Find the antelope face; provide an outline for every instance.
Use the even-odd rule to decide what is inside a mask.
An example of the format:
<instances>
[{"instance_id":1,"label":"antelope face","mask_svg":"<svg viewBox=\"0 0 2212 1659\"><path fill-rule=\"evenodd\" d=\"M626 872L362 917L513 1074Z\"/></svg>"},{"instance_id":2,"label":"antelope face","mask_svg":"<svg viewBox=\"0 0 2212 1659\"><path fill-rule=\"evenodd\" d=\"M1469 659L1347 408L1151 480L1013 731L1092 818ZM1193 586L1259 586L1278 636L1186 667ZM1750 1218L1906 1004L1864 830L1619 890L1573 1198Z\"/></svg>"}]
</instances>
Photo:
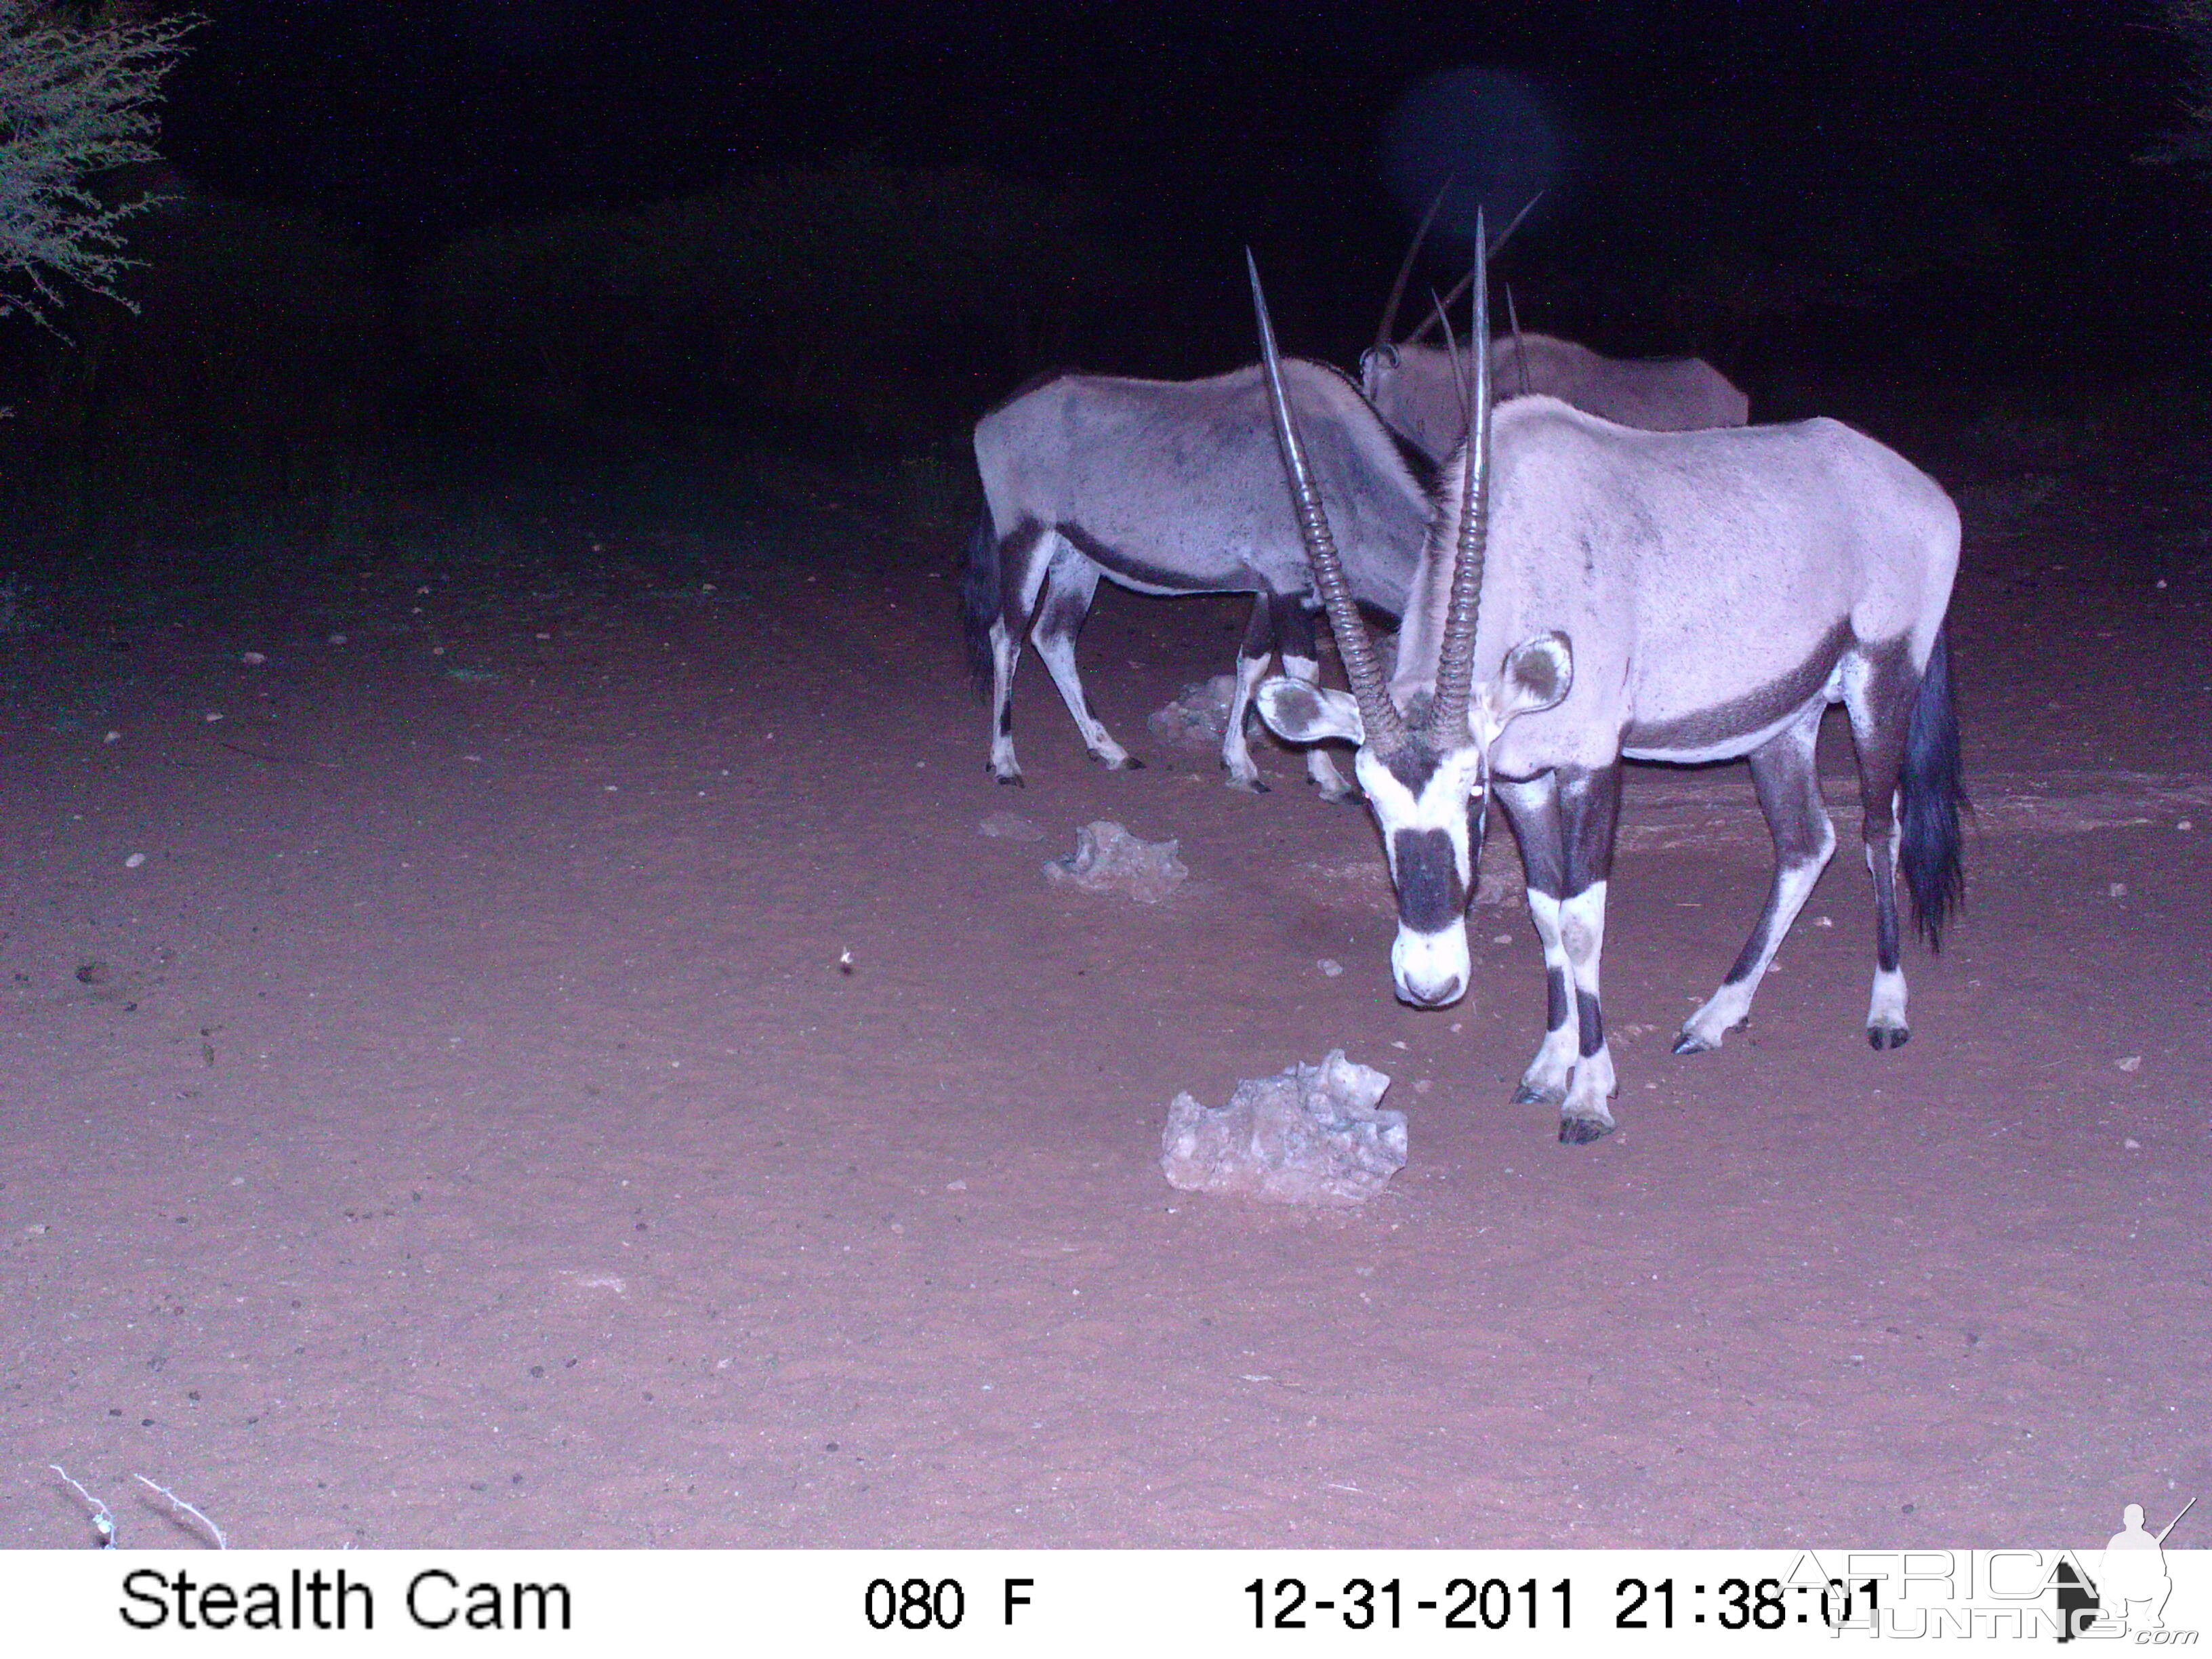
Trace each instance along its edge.
<instances>
[{"instance_id":1,"label":"antelope face","mask_svg":"<svg viewBox=\"0 0 2212 1659\"><path fill-rule=\"evenodd\" d=\"M1277 733L1295 743L1342 738L1356 744L1355 772L1383 842L1400 920L1390 957L1396 994L1411 1006L1441 1007L1457 1000L1468 988L1471 962L1464 924L1479 864L1486 805L1489 754L1507 723L1561 702L1571 685L1571 653L1565 638L1553 632L1527 641L1510 654L1498 679L1478 688L1470 701L1463 740L1441 746L1426 729L1391 747L1369 741L1358 703L1351 695L1278 677L1260 686L1255 697L1263 720Z\"/></svg>"}]
</instances>

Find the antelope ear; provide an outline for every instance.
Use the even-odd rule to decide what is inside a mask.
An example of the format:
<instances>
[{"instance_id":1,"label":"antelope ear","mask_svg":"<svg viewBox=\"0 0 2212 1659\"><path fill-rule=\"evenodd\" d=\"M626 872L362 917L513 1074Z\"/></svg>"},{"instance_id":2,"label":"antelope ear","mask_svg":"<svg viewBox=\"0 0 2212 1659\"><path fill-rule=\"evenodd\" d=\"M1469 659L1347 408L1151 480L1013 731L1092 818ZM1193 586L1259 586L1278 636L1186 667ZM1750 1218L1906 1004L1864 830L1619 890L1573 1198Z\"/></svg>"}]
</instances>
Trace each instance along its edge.
<instances>
[{"instance_id":1,"label":"antelope ear","mask_svg":"<svg viewBox=\"0 0 2212 1659\"><path fill-rule=\"evenodd\" d=\"M1470 731L1485 748L1516 717L1554 707L1566 696L1572 683L1572 651L1566 635L1555 630L1528 640L1508 653L1498 679L1481 687L1469 715Z\"/></svg>"},{"instance_id":2,"label":"antelope ear","mask_svg":"<svg viewBox=\"0 0 2212 1659\"><path fill-rule=\"evenodd\" d=\"M1364 743L1364 724L1356 700L1347 693L1318 687L1279 675L1263 682L1254 696L1261 717L1269 728L1287 741L1304 744L1340 738L1358 744Z\"/></svg>"}]
</instances>

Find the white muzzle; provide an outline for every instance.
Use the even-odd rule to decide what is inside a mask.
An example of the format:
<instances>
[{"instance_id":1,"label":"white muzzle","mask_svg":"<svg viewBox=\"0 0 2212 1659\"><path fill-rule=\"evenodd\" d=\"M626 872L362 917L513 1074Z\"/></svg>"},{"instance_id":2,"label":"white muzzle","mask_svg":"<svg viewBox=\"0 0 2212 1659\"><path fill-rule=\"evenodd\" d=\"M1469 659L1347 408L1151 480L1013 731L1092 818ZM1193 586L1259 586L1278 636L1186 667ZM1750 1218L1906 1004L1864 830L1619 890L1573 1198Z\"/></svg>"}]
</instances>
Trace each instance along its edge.
<instances>
[{"instance_id":1,"label":"white muzzle","mask_svg":"<svg viewBox=\"0 0 2212 1659\"><path fill-rule=\"evenodd\" d=\"M1401 927L1395 936L1390 957L1396 992L1401 1000L1417 1007L1442 1007L1459 1000L1468 988L1470 975L1470 957L1464 925L1455 925L1432 933L1417 933Z\"/></svg>"}]
</instances>

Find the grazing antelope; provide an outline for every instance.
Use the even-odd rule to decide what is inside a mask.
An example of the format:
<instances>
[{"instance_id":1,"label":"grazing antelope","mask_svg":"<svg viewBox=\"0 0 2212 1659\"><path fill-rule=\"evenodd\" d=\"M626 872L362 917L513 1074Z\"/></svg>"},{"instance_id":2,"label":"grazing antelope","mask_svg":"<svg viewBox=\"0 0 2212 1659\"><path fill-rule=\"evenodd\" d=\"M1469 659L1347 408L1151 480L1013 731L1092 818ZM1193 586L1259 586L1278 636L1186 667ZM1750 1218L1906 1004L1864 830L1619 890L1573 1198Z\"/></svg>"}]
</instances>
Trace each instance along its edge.
<instances>
[{"instance_id":1,"label":"grazing antelope","mask_svg":"<svg viewBox=\"0 0 2212 1659\"><path fill-rule=\"evenodd\" d=\"M1277 434L1310 559L1352 688L1348 694L1280 677L1263 683L1255 699L1267 725L1292 741L1350 740L1358 779L1382 835L1400 919L1390 961L1398 996L1417 1007L1443 1006L1463 994L1471 973L1464 915L1493 793L1518 839L1548 981L1548 1030L1515 1098L1559 1105L1562 1142L1585 1143L1612 1130L1616 1078L1600 1005L1600 967L1624 758L1686 763L1747 757L1775 846L1776 867L1765 908L1732 969L1680 1032L1677 1054L1712 1048L1747 1018L1756 986L1836 845L1814 763L1818 722L1831 702L1847 708L1857 754L1864 848L1875 897L1875 967L1866 1030L1876 1049L1900 1046L1908 1034L1894 884L1900 870L1931 945L1961 893L1960 752L1944 623L1960 541L1957 510L1937 483L1882 445L1834 421L1676 433L1635 431L1539 394L1492 406L1488 356L1473 353L1469 430L1438 480L1436 516L1406 604L1395 678L1387 685L1346 581L1324 501L1276 375L1277 351L1255 266L1251 276ZM1486 260L1477 252L1476 317L1486 315Z\"/></svg>"},{"instance_id":2,"label":"grazing antelope","mask_svg":"<svg viewBox=\"0 0 2212 1659\"><path fill-rule=\"evenodd\" d=\"M1748 419L1748 398L1716 368L1699 358L1628 360L1607 358L1586 347L1545 335L1521 333L1516 317L1511 332L1489 343L1491 381L1499 398L1543 393L1623 425L1661 432L1745 425ZM1446 193L1440 191L1418 229L1395 279L1375 341L1360 360L1362 389L1389 423L1440 462L1455 449L1467 432L1462 386L1454 355L1421 343L1468 284L1466 277L1434 306L1426 319L1402 343L1389 338L1409 276ZM1532 197L1486 253L1493 258L1540 198Z\"/></svg>"},{"instance_id":3,"label":"grazing antelope","mask_svg":"<svg viewBox=\"0 0 2212 1659\"><path fill-rule=\"evenodd\" d=\"M1139 765L1090 709L1077 668L1073 642L1102 577L1149 595L1248 592L1256 598L1240 652L1221 758L1233 787L1263 790L1243 729L1250 696L1279 646L1288 678L1310 684L1317 679L1310 567L1282 479L1261 371L1255 366L1195 382L1166 382L1060 373L1033 383L980 420L973 440L987 503L969 548L962 605L972 666L990 686L990 771L1005 785L1023 781L1012 741L1011 697L1024 640L1030 635L1091 754L1111 769ZM1397 615L1426 536L1433 466L1377 418L1348 377L1326 366L1294 360L1279 366L1279 379L1307 438L1311 466L1357 539L1342 575L1351 599ZM1329 799L1348 799L1352 792L1328 755L1316 748L1308 756L1309 775Z\"/></svg>"},{"instance_id":4,"label":"grazing antelope","mask_svg":"<svg viewBox=\"0 0 2212 1659\"><path fill-rule=\"evenodd\" d=\"M1490 379L1500 398L1545 394L1624 426L1656 432L1744 426L1749 418L1747 397L1702 358L1631 360L1607 358L1583 345L1541 334L1504 335L1490 342ZM1391 427L1441 460L1450 453L1466 433L1461 386L1450 356L1441 349L1411 343L1373 347L1361 359L1362 389Z\"/></svg>"}]
</instances>

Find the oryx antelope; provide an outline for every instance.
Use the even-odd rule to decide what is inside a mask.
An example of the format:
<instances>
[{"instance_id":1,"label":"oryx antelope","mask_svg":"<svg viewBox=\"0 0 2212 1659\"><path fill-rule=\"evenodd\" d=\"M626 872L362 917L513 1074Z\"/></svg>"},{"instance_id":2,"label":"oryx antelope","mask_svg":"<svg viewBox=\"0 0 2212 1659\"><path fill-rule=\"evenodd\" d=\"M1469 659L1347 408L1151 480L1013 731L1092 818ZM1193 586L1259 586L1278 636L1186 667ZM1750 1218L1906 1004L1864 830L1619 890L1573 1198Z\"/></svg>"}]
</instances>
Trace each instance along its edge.
<instances>
[{"instance_id":1,"label":"oryx antelope","mask_svg":"<svg viewBox=\"0 0 2212 1659\"><path fill-rule=\"evenodd\" d=\"M1149 595L1249 592L1256 598L1239 654L1222 760L1233 787L1262 789L1243 732L1249 698L1279 645L1289 678L1310 684L1317 678L1310 565L1288 499L1261 369L1255 366L1195 382L1164 382L1061 373L1033 383L978 422L974 443L987 504L969 549L962 606L973 666L990 684L990 769L1001 784L1022 781L1012 735L1011 694L1023 643L1033 630L1037 649L1092 756L1111 769L1138 765L1089 708L1077 669L1073 642L1102 577ZM1380 422L1350 380L1329 367L1294 360L1280 365L1280 377L1307 442L1310 466L1354 538L1342 578L1351 599L1395 615L1401 609L1426 532L1433 467ZM1307 757L1310 778L1333 799L1351 793L1330 757L1316 748Z\"/></svg>"},{"instance_id":2,"label":"oryx antelope","mask_svg":"<svg viewBox=\"0 0 2212 1659\"><path fill-rule=\"evenodd\" d=\"M1490 341L1490 374L1496 399L1533 394L1548 395L1618 423L1648 430L1673 431L1745 425L1748 419L1748 399L1723 374L1700 358L1629 360L1609 358L1573 342L1521 331L1516 316L1510 333ZM1395 278L1373 344L1361 357L1361 388L1388 423L1439 462L1451 454L1466 434L1463 392L1455 353L1422 344L1473 279L1466 276L1433 306L1427 318L1402 342L1390 339L1400 305L1425 240L1451 186L1439 191L1419 227ZM1485 246L1485 258L1494 258L1541 197L1529 198L1499 236Z\"/></svg>"},{"instance_id":3,"label":"oryx antelope","mask_svg":"<svg viewBox=\"0 0 2212 1659\"><path fill-rule=\"evenodd\" d=\"M1749 418L1747 397L1702 358L1627 360L1607 358L1582 345L1541 334L1500 336L1490 343L1490 374L1495 396L1502 401L1528 394L1547 395L1622 425L1656 432L1744 426ZM1450 453L1466 433L1460 382L1451 356L1438 348L1410 343L1376 345L1362 356L1362 389L1390 426L1440 460Z\"/></svg>"},{"instance_id":4,"label":"oryx antelope","mask_svg":"<svg viewBox=\"0 0 2212 1659\"><path fill-rule=\"evenodd\" d=\"M1875 1048L1898 1047L1908 1036L1894 879L1900 870L1931 945L1961 891L1960 754L1943 624L1960 541L1957 511L1938 484L1883 446L1835 421L1678 433L1634 431L1542 395L1491 406L1488 361L1478 352L1467 403L1476 418L1438 482L1435 522L1407 599L1395 678L1386 684L1346 586L1328 520L1328 490L1304 459L1290 405L1273 398L1278 434L1316 578L1352 684L1349 695L1277 677L1256 694L1263 719L1291 740L1346 739L1384 842L1400 918L1390 962L1400 998L1437 1007L1460 997L1470 977L1464 915L1492 793L1518 838L1548 979L1548 1030L1515 1097L1559 1104L1561 1141L1586 1142L1612 1129L1616 1079L1600 1004L1600 966L1624 758L1688 763L1746 756L1776 848L1776 869L1764 909L1726 979L1681 1028L1676 1053L1711 1049L1747 1018L1757 983L1835 847L1814 762L1817 726L1830 702L1847 708L1857 753L1865 853L1875 899L1875 964L1867 1033ZM1252 278L1267 366L1277 357L1255 269ZM1476 316L1484 317L1486 282L1478 257Z\"/></svg>"}]
</instances>

